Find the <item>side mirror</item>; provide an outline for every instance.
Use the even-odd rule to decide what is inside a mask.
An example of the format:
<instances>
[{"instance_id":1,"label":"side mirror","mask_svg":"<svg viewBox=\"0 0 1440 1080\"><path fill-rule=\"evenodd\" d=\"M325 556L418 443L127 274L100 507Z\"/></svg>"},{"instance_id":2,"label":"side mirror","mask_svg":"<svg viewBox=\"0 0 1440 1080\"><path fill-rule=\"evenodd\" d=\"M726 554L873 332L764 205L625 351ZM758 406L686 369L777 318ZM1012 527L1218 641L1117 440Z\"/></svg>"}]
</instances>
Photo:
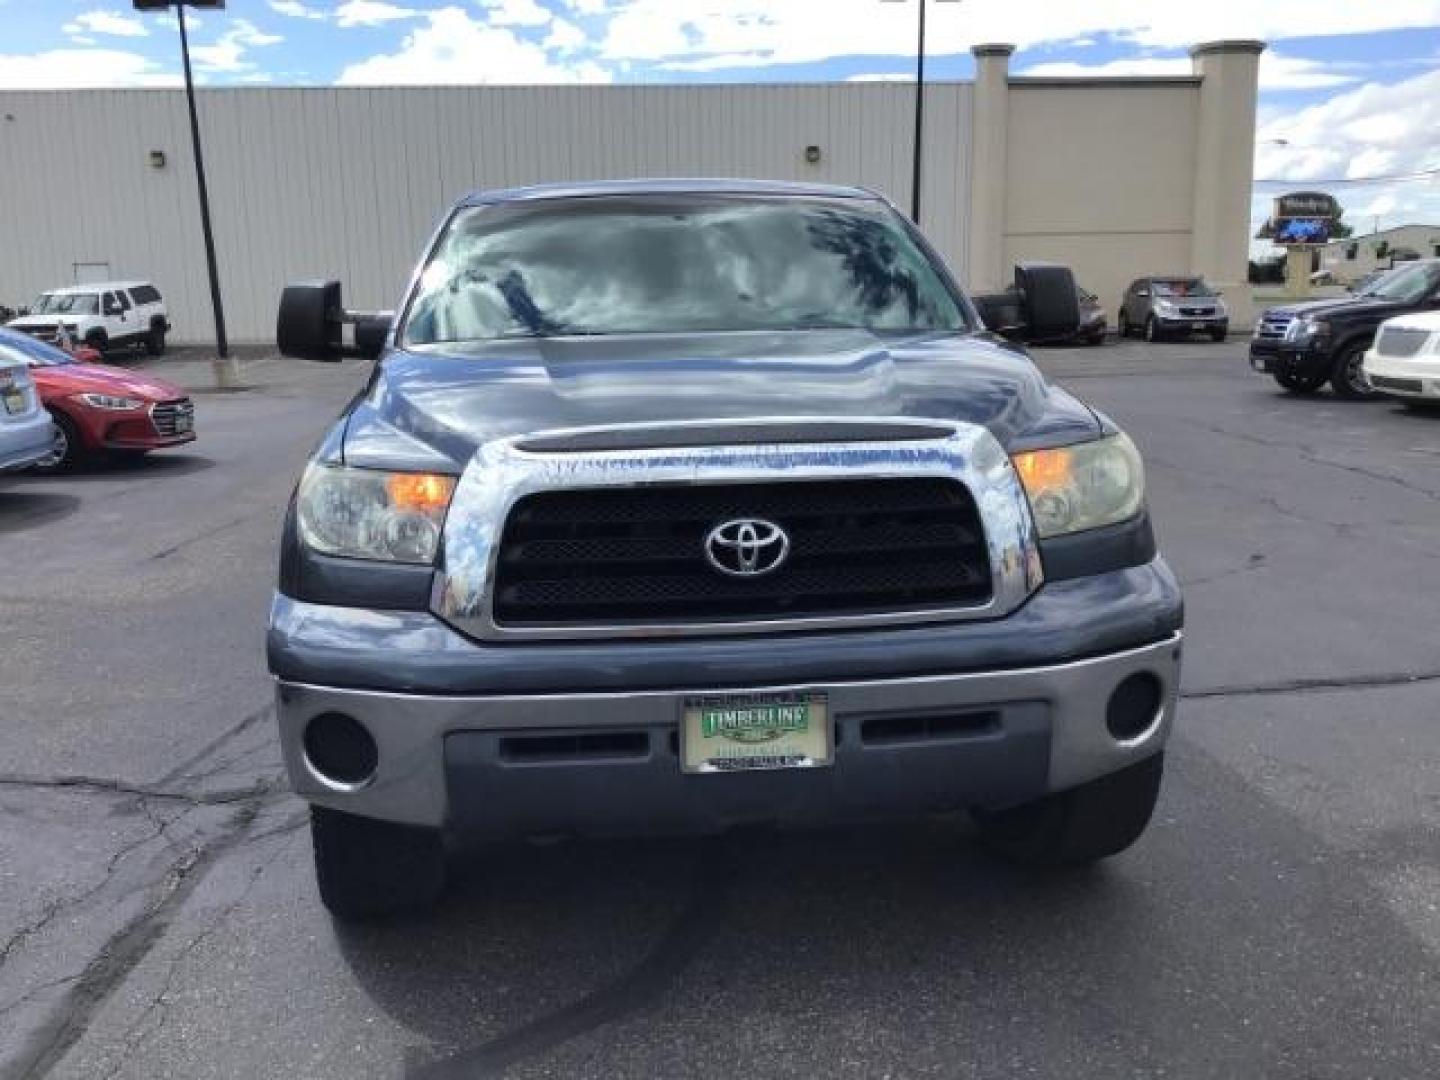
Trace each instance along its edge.
<instances>
[{"instance_id":1,"label":"side mirror","mask_svg":"<svg viewBox=\"0 0 1440 1080\"><path fill-rule=\"evenodd\" d=\"M359 312L346 310L342 304L341 284L337 281L313 281L289 285L283 290L277 318L276 337L278 348L283 355L322 362L336 362L346 357L378 358L383 350L393 317L391 312ZM354 327L351 344L345 343L343 327L348 324Z\"/></svg>"},{"instance_id":2,"label":"side mirror","mask_svg":"<svg viewBox=\"0 0 1440 1080\"><path fill-rule=\"evenodd\" d=\"M1149 290L1143 288L1136 291L1135 295L1139 298L1148 298L1150 294Z\"/></svg>"},{"instance_id":3,"label":"side mirror","mask_svg":"<svg viewBox=\"0 0 1440 1080\"><path fill-rule=\"evenodd\" d=\"M393 321L393 312L386 311L367 315L356 322L354 328L354 348L357 355L370 359L378 359L384 349Z\"/></svg>"},{"instance_id":4,"label":"side mirror","mask_svg":"<svg viewBox=\"0 0 1440 1080\"><path fill-rule=\"evenodd\" d=\"M1069 267L1051 263L1027 262L1015 266L1015 286L1021 298L1021 310L1028 335L1033 341L1067 337L1079 330L1080 312L1076 282Z\"/></svg>"}]
</instances>

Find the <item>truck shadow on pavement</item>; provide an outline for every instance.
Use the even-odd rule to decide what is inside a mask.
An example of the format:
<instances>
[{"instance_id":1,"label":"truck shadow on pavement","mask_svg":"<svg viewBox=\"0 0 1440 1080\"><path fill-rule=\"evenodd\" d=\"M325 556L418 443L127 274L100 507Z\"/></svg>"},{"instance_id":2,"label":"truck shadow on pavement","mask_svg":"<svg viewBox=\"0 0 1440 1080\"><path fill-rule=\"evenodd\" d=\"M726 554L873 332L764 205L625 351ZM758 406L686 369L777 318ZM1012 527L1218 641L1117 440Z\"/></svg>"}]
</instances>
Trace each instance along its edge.
<instances>
[{"instance_id":1,"label":"truck shadow on pavement","mask_svg":"<svg viewBox=\"0 0 1440 1080\"><path fill-rule=\"evenodd\" d=\"M510 1075L816 1075L861 1063L857 1074L954 1072L962 1062L976 1075L1056 1074L1071 1066L1091 1075L1127 1074L1140 1066L1181 1065L1198 1075L1304 1075L1308 1066L1346 1071L1346 1063L1393 1061L1401 1075L1430 1051L1424 1033L1440 1015L1414 959L1419 942L1350 856L1332 850L1214 761L1193 748L1171 768L1156 821L1137 849L1103 866L1071 873L1022 871L990 861L959 823L948 821L803 832L755 832L691 841L580 842L473 853L441 909L414 921L342 929L339 948L365 992L395 1020L433 1043L409 1060L409 1080Z\"/></svg>"}]
</instances>

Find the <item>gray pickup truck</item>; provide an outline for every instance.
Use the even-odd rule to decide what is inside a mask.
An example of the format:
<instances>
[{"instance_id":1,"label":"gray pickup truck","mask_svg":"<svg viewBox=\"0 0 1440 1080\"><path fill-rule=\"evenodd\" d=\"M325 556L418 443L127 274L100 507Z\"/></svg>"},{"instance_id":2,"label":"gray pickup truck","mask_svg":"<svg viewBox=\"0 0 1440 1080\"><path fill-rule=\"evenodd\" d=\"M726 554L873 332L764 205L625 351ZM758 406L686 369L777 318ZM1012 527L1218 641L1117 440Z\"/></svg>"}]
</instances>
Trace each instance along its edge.
<instances>
[{"instance_id":1,"label":"gray pickup truck","mask_svg":"<svg viewBox=\"0 0 1440 1080\"><path fill-rule=\"evenodd\" d=\"M284 755L294 790L309 802L320 896L337 918L355 918L426 905L444 888L447 839L711 832L750 823L798 824L969 811L982 842L1006 858L1041 864L1086 863L1124 850L1143 832L1154 807L1180 679L1182 600L1174 577L1156 551L1136 448L1110 420L1044 379L1022 351L990 334L925 239L884 198L860 189L733 181L654 181L528 188L465 197L442 222L395 313L347 313L336 281L287 287L276 333L283 353L305 359L375 358L367 384L319 443L289 506L268 639ZM1063 336L1077 325L1076 287L1063 266L1022 266L1020 304L1037 337Z\"/></svg>"}]
</instances>

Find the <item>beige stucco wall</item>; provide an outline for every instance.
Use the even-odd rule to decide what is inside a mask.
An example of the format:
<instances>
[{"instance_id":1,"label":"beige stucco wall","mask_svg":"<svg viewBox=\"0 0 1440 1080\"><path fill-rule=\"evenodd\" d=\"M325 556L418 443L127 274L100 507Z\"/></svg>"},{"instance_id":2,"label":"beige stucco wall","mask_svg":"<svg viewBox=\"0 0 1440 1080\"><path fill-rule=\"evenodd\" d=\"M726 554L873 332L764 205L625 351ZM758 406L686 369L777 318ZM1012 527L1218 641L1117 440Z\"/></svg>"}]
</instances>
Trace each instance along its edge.
<instances>
[{"instance_id":1,"label":"beige stucco wall","mask_svg":"<svg viewBox=\"0 0 1440 1080\"><path fill-rule=\"evenodd\" d=\"M1196 79L1076 81L1012 79L1010 85L1010 129L1007 143L1003 267L1028 259L1064 262L1073 268L1081 285L1098 295L1112 311L1128 281L1145 273L1183 272L1189 269L1200 86Z\"/></svg>"}]
</instances>

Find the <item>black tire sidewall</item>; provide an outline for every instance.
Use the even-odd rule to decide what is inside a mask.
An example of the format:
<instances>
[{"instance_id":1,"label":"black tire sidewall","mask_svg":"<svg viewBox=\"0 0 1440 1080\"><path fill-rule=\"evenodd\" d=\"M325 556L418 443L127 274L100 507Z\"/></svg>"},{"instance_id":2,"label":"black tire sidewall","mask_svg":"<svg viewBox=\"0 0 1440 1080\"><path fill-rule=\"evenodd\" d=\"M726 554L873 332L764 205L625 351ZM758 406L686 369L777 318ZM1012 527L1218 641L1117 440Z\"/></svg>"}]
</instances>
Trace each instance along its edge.
<instances>
[{"instance_id":1,"label":"black tire sidewall","mask_svg":"<svg viewBox=\"0 0 1440 1080\"><path fill-rule=\"evenodd\" d=\"M55 426L63 431L67 444L65 456L59 461L53 464L44 466L35 466L36 472L60 472L73 467L84 458L85 450L78 427L72 419L58 410L47 409Z\"/></svg>"},{"instance_id":2,"label":"black tire sidewall","mask_svg":"<svg viewBox=\"0 0 1440 1080\"><path fill-rule=\"evenodd\" d=\"M1353 358L1358 355L1362 361L1366 346L1363 342L1356 342L1344 346L1337 355L1332 367L1329 380L1336 395L1347 400L1369 400L1379 396L1372 388L1360 389L1353 386L1349 380L1349 371Z\"/></svg>"}]
</instances>

